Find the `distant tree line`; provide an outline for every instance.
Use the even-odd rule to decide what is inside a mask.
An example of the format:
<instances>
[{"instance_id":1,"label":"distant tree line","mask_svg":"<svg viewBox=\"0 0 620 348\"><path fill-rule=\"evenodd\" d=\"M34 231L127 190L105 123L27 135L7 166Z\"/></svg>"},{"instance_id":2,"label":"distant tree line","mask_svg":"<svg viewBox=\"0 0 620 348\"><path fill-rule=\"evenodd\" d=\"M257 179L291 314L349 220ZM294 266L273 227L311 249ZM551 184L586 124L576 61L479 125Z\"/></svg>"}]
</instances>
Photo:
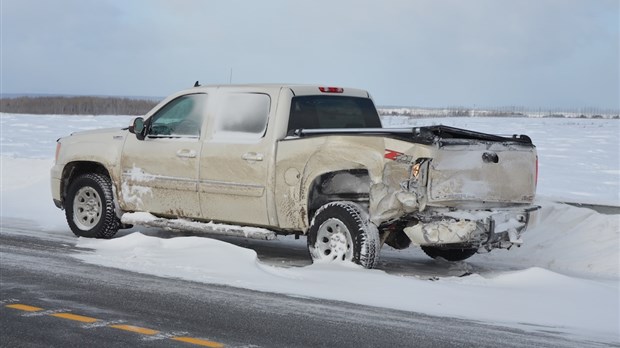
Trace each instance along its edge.
<instances>
[{"instance_id":1,"label":"distant tree line","mask_svg":"<svg viewBox=\"0 0 620 348\"><path fill-rule=\"evenodd\" d=\"M84 96L67 97L65 96L43 96L29 97L6 98L0 98L0 112L5 113L44 114L81 115L143 115L155 106L158 102L153 100L139 99L134 99L122 97L106 97Z\"/></svg>"},{"instance_id":2,"label":"distant tree line","mask_svg":"<svg viewBox=\"0 0 620 348\"><path fill-rule=\"evenodd\" d=\"M487 116L498 117L527 117L525 113L513 110L506 110L498 109L490 110L474 109L462 107L448 107L444 108L379 108L378 111L381 116L403 116L423 118L430 117L482 117Z\"/></svg>"},{"instance_id":3,"label":"distant tree line","mask_svg":"<svg viewBox=\"0 0 620 348\"><path fill-rule=\"evenodd\" d=\"M454 107L436 108L412 107L388 107L378 108L378 111L381 116L404 116L412 118L453 117L533 117L556 118L593 118L620 119L620 110L616 109L583 108L565 109L560 108L554 109L528 109L524 107L513 106L501 107L486 107L470 108L459 106Z\"/></svg>"}]
</instances>

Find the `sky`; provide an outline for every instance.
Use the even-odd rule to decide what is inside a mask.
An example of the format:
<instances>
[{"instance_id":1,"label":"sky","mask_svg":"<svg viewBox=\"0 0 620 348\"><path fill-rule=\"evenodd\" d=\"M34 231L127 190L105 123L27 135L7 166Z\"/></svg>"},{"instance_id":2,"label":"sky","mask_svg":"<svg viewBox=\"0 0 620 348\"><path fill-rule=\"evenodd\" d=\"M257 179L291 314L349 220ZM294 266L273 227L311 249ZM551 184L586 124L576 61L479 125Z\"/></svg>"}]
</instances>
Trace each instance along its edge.
<instances>
[{"instance_id":1,"label":"sky","mask_svg":"<svg viewBox=\"0 0 620 348\"><path fill-rule=\"evenodd\" d=\"M361 88L370 91L377 105L406 106L506 106L620 109L620 0L320 0L304 1L270 0L253 1L225 0L1 0L1 92L85 95L164 96L189 87L197 80L204 84L228 84L232 75L232 83L298 83Z\"/></svg>"}]
</instances>

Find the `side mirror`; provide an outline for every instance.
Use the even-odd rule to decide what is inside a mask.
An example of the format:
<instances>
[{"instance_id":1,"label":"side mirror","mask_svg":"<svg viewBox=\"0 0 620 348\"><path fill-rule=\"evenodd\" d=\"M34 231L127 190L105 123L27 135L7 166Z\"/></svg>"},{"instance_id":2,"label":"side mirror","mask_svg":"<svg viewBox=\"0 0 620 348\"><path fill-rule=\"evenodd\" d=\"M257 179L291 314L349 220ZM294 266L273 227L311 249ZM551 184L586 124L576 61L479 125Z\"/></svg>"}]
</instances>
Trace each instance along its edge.
<instances>
[{"instance_id":1,"label":"side mirror","mask_svg":"<svg viewBox=\"0 0 620 348\"><path fill-rule=\"evenodd\" d=\"M138 140L143 140L145 137L145 133L144 135L145 129L145 125L144 120L142 117L138 117L133 120L133 124L129 126L129 132L135 134Z\"/></svg>"}]
</instances>

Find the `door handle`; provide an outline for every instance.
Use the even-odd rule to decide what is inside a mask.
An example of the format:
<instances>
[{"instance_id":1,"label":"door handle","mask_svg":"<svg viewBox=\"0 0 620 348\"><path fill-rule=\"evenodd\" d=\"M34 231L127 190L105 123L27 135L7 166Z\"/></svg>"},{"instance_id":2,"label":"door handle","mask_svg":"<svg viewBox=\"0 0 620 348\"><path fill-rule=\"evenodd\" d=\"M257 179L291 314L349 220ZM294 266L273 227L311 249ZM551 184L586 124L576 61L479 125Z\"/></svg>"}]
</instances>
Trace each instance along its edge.
<instances>
[{"instance_id":1,"label":"door handle","mask_svg":"<svg viewBox=\"0 0 620 348\"><path fill-rule=\"evenodd\" d=\"M250 162L259 161L263 161L264 157L264 155L260 153L250 152L249 152L242 155L242 159L243 159Z\"/></svg>"},{"instance_id":2,"label":"door handle","mask_svg":"<svg viewBox=\"0 0 620 348\"><path fill-rule=\"evenodd\" d=\"M182 158L195 158L196 156L196 152L193 150L183 149L176 151L176 156Z\"/></svg>"}]
</instances>

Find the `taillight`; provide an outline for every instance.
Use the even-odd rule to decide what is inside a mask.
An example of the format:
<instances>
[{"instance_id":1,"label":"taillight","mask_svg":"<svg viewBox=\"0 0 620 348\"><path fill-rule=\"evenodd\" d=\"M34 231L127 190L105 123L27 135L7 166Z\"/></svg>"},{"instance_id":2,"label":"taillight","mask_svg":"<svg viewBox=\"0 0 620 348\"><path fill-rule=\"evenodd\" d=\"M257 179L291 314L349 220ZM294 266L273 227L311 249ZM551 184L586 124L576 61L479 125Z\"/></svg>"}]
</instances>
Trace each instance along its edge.
<instances>
[{"instance_id":1,"label":"taillight","mask_svg":"<svg viewBox=\"0 0 620 348\"><path fill-rule=\"evenodd\" d=\"M59 142L57 142L55 154L55 162L57 162L59 154L61 147L61 143Z\"/></svg>"},{"instance_id":2,"label":"taillight","mask_svg":"<svg viewBox=\"0 0 620 348\"><path fill-rule=\"evenodd\" d=\"M324 93L343 93L344 91L344 89L339 87L319 87L319 90Z\"/></svg>"}]
</instances>

